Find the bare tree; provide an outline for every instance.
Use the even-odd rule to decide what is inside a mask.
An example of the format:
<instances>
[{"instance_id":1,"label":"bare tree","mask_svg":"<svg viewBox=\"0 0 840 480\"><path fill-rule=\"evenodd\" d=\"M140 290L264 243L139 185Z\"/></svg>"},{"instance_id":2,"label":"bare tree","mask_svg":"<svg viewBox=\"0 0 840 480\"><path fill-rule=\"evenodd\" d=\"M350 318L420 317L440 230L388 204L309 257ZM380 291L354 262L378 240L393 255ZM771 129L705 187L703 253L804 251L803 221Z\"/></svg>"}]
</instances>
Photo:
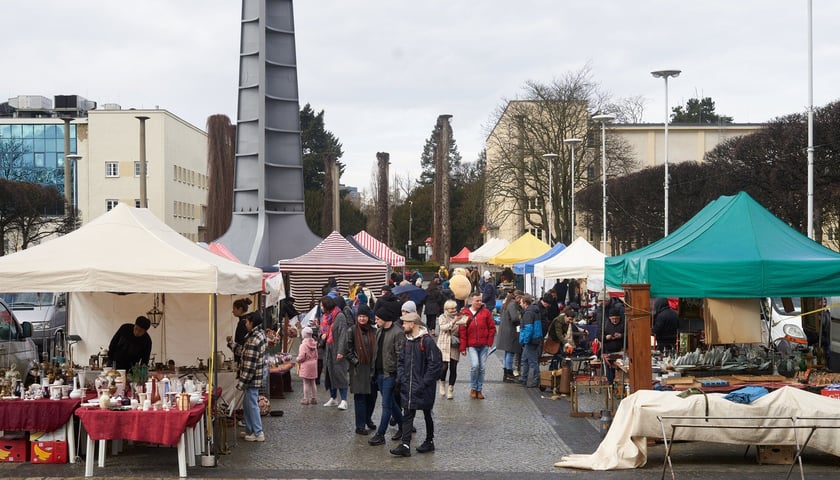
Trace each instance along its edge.
<instances>
[{"instance_id":1,"label":"bare tree","mask_svg":"<svg viewBox=\"0 0 840 480\"><path fill-rule=\"evenodd\" d=\"M591 78L587 65L579 71L570 73L547 84L531 81L526 82L522 99L503 102L493 115L486 142L487 154L486 198L488 225L493 228L511 219L524 219L524 228L538 228L545 232L551 231L550 243L561 241L571 242L571 191L601 178L600 157L600 127L589 119L593 113L609 112L613 106ZM607 173L613 175L632 171L636 165L627 147L620 144L621 140L613 136L609 140ZM571 174L571 150L563 141L571 138L578 138L585 141L576 148L574 178ZM554 153L560 156L549 161L542 155Z\"/></svg>"}]
</instances>

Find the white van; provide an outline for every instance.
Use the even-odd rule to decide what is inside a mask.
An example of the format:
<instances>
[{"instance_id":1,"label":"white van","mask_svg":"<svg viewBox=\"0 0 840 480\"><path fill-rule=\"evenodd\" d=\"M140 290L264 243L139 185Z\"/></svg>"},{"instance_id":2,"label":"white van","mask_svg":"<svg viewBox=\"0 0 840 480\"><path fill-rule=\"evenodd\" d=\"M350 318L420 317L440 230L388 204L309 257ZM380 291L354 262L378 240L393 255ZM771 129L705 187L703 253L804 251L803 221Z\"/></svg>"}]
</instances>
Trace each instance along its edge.
<instances>
[{"instance_id":1,"label":"white van","mask_svg":"<svg viewBox=\"0 0 840 480\"><path fill-rule=\"evenodd\" d=\"M40 352L43 352L56 344L61 348L66 327L66 293L40 292L24 292L22 293L6 293L0 294L0 298L8 305L20 322L29 322L32 326L32 339L38 347ZM51 351L50 357L56 353Z\"/></svg>"}]
</instances>

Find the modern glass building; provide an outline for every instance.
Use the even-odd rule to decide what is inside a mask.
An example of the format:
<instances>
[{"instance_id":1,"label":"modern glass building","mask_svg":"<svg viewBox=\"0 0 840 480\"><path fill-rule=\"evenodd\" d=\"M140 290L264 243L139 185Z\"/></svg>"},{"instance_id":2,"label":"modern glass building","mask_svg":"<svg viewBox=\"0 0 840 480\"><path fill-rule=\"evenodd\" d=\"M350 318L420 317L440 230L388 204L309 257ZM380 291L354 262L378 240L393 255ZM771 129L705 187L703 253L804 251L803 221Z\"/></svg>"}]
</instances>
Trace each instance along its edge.
<instances>
[{"instance_id":1,"label":"modern glass building","mask_svg":"<svg viewBox=\"0 0 840 480\"><path fill-rule=\"evenodd\" d=\"M26 181L55 187L64 195L64 122L56 118L46 119L0 119L0 178L17 181ZM70 124L70 152L77 154L77 125Z\"/></svg>"}]
</instances>

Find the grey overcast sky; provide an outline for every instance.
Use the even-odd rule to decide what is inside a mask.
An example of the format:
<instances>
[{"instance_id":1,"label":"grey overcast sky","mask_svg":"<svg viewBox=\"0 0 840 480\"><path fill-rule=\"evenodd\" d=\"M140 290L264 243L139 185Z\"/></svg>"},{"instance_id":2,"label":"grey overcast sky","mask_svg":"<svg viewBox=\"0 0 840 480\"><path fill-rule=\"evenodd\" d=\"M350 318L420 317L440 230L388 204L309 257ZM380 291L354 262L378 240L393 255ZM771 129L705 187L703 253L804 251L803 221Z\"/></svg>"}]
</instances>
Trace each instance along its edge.
<instances>
[{"instance_id":1,"label":"grey overcast sky","mask_svg":"<svg viewBox=\"0 0 840 480\"><path fill-rule=\"evenodd\" d=\"M487 124L502 99L516 99L527 79L546 83L590 64L593 79L615 98L642 96L646 102L644 121L664 121L664 82L649 75L653 69L681 69L684 74L668 83L671 107L698 95L714 98L718 113L733 116L736 122L763 122L782 115L805 111L808 103L807 0L517 0L297 0L294 5L300 102L325 111L326 125L342 142L347 170L341 182L369 190L377 150L391 153L392 173L419 175L419 156L439 113L452 114L453 132L464 161L474 161L483 146ZM240 0L146 0L139 2L107 0L30 0L1 2L3 67L0 76L0 99L21 95L78 94L99 103L118 103L124 108L164 108L203 129L208 115L223 113L236 120ZM813 0L814 106L820 106L840 98L840 1Z\"/></svg>"}]
</instances>

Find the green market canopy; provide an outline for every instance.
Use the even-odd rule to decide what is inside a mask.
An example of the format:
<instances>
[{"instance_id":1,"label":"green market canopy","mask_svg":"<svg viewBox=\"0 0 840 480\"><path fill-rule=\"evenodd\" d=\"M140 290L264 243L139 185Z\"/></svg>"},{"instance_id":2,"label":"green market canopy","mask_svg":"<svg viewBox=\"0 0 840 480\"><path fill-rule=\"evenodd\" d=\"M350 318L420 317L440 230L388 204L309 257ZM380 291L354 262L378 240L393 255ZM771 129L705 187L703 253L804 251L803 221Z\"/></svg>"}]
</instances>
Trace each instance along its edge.
<instances>
[{"instance_id":1,"label":"green market canopy","mask_svg":"<svg viewBox=\"0 0 840 480\"><path fill-rule=\"evenodd\" d=\"M668 236L643 248L619 256L607 257L605 261L605 282L608 287L620 288L622 284L650 283L652 297L754 298L787 296L808 297L840 294L840 254L813 241L787 225L743 191L734 196L723 196L711 202L684 225Z\"/></svg>"}]
</instances>

